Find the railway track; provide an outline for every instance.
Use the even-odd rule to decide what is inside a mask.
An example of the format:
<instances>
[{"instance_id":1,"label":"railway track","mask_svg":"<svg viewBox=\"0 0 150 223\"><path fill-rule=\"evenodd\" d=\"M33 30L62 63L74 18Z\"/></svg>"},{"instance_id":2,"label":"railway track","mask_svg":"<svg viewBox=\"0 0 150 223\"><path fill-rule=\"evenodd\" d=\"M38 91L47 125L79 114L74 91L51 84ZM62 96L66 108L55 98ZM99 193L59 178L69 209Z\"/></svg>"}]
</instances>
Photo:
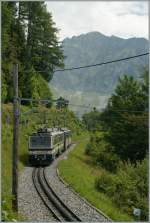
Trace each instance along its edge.
<instances>
[{"instance_id":1,"label":"railway track","mask_svg":"<svg viewBox=\"0 0 150 223\"><path fill-rule=\"evenodd\" d=\"M58 222L59 221L64 222L64 221L75 222L81 222L82 220L71 210L66 206L53 190L48 182L45 172L45 168L39 167L41 168L34 168L32 175L34 185L39 195L47 207L52 213Z\"/></svg>"}]
</instances>

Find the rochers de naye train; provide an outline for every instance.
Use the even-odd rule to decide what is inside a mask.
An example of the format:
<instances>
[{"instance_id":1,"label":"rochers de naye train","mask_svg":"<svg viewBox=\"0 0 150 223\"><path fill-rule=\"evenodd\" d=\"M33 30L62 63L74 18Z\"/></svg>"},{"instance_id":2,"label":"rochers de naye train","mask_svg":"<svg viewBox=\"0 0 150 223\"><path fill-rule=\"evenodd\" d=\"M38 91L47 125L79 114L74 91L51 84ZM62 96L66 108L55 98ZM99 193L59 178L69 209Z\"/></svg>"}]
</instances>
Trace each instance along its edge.
<instances>
[{"instance_id":1,"label":"rochers de naye train","mask_svg":"<svg viewBox=\"0 0 150 223\"><path fill-rule=\"evenodd\" d=\"M29 151L29 163L34 166L41 165L48 165L60 154L68 148L71 144L71 132L69 129L63 128L41 128L43 129L39 129L36 133L34 133L30 136L29 137L29 143L28 147Z\"/></svg>"}]
</instances>

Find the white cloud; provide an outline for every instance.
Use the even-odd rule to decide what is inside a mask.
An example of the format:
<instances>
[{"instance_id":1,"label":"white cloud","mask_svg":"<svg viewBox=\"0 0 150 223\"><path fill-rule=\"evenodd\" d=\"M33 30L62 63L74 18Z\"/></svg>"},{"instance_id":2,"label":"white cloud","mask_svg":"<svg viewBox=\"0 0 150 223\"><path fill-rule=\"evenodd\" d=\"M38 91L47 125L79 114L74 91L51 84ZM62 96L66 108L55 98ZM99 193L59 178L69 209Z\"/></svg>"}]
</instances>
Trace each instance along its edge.
<instances>
[{"instance_id":1,"label":"white cloud","mask_svg":"<svg viewBox=\"0 0 150 223\"><path fill-rule=\"evenodd\" d=\"M117 2L107 2L109 1L101 2L95 1L91 2L81 1L74 1L70 2L68 1L64 2L60 1L55 2L51 1L52 2L46 2L49 10L52 14L57 27L60 29L59 35L62 40L66 37L71 37L74 35L78 35L89 32L94 31L98 31L104 34L109 35L114 35L119 36L124 38L135 37L143 37L148 38L148 2Z\"/></svg>"}]
</instances>

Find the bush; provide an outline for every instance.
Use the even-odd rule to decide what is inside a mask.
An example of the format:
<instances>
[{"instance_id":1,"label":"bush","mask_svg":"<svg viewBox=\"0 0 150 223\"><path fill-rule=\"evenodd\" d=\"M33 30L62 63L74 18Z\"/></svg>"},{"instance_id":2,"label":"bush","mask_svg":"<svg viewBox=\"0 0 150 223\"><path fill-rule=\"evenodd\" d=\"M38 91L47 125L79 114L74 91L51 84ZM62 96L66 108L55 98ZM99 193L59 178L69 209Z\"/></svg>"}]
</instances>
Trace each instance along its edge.
<instances>
[{"instance_id":1,"label":"bush","mask_svg":"<svg viewBox=\"0 0 150 223\"><path fill-rule=\"evenodd\" d=\"M105 168L107 170L113 172L115 172L117 168L119 161L119 157L114 153L110 151L108 151L108 148L104 148L104 150L100 150L97 158L97 163L101 166Z\"/></svg>"},{"instance_id":2,"label":"bush","mask_svg":"<svg viewBox=\"0 0 150 223\"><path fill-rule=\"evenodd\" d=\"M134 213L133 212L133 208L140 208L141 210L141 220L148 220L148 158L145 158L141 163L139 162L134 166L129 162L124 163L120 162L118 169L116 174L111 174L110 172L104 171L100 177L95 181L96 188L100 191L105 193L110 197L112 197L112 199L117 205L119 207L130 214Z\"/></svg>"},{"instance_id":3,"label":"bush","mask_svg":"<svg viewBox=\"0 0 150 223\"><path fill-rule=\"evenodd\" d=\"M88 143L85 148L85 153L86 155L90 155L91 148L91 144L89 143Z\"/></svg>"},{"instance_id":4,"label":"bush","mask_svg":"<svg viewBox=\"0 0 150 223\"><path fill-rule=\"evenodd\" d=\"M116 171L119 161L119 157L114 153L112 152L110 147L109 144L104 141L104 136L101 134L97 133L97 134L91 136L90 143L88 143L85 149L85 153L88 155L92 156L93 159L93 163L100 166L105 168L107 170L112 171Z\"/></svg>"},{"instance_id":5,"label":"bush","mask_svg":"<svg viewBox=\"0 0 150 223\"><path fill-rule=\"evenodd\" d=\"M110 172L104 171L103 171L100 177L95 180L95 185L97 189L103 192L109 194L107 195L112 195L115 191L116 187L114 177L114 175L109 173Z\"/></svg>"}]
</instances>

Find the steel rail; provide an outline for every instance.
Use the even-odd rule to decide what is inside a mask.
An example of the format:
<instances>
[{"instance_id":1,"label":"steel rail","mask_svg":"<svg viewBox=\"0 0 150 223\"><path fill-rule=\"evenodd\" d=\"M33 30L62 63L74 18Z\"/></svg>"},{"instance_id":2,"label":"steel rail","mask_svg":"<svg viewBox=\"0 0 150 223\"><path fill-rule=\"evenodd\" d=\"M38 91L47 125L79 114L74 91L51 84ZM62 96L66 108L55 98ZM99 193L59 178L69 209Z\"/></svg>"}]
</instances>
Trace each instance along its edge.
<instances>
[{"instance_id":1,"label":"steel rail","mask_svg":"<svg viewBox=\"0 0 150 223\"><path fill-rule=\"evenodd\" d=\"M61 222L62 222L62 219L58 217L58 216L54 210L52 209L51 205L48 201L43 193L41 193L41 189L38 181L38 168L34 168L33 172L32 173L32 177L33 183L38 194L47 208L50 210L55 218L56 219Z\"/></svg>"},{"instance_id":2,"label":"steel rail","mask_svg":"<svg viewBox=\"0 0 150 223\"><path fill-rule=\"evenodd\" d=\"M75 221L81 222L82 220L69 208L68 207L60 198L52 188L49 183L45 172L46 171L46 167L45 169L44 167L43 172L44 179L49 189L57 201L59 204L60 202L60 208L61 206L60 210L61 212L61 208L63 210L64 208L67 217L68 219L68 221L70 217L70 220Z\"/></svg>"},{"instance_id":3,"label":"steel rail","mask_svg":"<svg viewBox=\"0 0 150 223\"><path fill-rule=\"evenodd\" d=\"M67 207L54 191L48 182L48 180L45 172L45 168L39 167L41 168L35 168L33 171L33 181L36 189L39 195L43 201L44 203L53 214L55 218L59 221L64 222L64 221L73 222L81 222L82 220L71 210Z\"/></svg>"},{"instance_id":4,"label":"steel rail","mask_svg":"<svg viewBox=\"0 0 150 223\"><path fill-rule=\"evenodd\" d=\"M67 221L74 222L79 221L77 222L81 222L81 219L72 212L60 199L51 187L50 184L49 184L45 174L44 168L40 168L39 171L39 180L44 191L47 196L51 201L55 207L56 207L59 212L64 218Z\"/></svg>"}]
</instances>

